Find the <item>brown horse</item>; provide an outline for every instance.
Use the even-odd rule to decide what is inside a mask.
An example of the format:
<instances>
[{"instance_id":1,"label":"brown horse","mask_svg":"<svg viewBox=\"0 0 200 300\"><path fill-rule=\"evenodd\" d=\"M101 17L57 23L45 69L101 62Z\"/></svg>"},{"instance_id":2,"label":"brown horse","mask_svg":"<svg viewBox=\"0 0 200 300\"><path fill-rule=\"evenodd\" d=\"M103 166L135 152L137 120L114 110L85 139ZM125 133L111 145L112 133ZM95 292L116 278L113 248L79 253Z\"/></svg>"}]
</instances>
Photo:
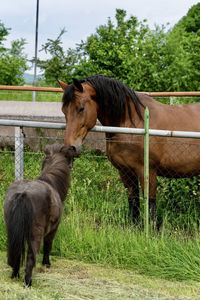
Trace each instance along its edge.
<instances>
[{"instance_id":1,"label":"brown horse","mask_svg":"<svg viewBox=\"0 0 200 300\"><path fill-rule=\"evenodd\" d=\"M64 91L62 112L65 114L67 126L65 133L65 144L80 147L89 130L96 124L97 118L105 126L114 126L144 128L143 116L145 107L148 107L150 112L150 128L155 129L171 130L194 131L200 131L200 103L172 106L160 103L143 93L135 92L120 82L116 80L99 75L95 75L82 80L73 79L73 84L69 85L61 81L59 83ZM150 210L153 220L155 220L156 214L156 175L168 177L189 177L200 173L200 153L197 140L193 139L184 139L156 137L151 137L150 150L150 189L149 193L150 199ZM138 221L140 211L138 177L143 190L144 185L143 172L144 167L143 152L143 137L134 135L114 134L106 133L106 149L108 157L112 163L119 171L122 180L129 193L129 204L130 212L134 222Z\"/></svg>"},{"instance_id":2,"label":"brown horse","mask_svg":"<svg viewBox=\"0 0 200 300\"><path fill-rule=\"evenodd\" d=\"M70 179L70 171L74 157L76 156L75 148L62 145L54 144L45 148L46 157L43 162L42 171L41 175L35 180L23 180L14 182L9 188L5 199L4 212L8 238L8 263L12 268L12 278L19 277L20 262L23 262L25 253L25 245L27 242L27 254L25 272L25 286L31 286L32 280L32 270L36 261L36 255L38 252L43 238L43 259L42 264L50 267L50 262L49 257L52 246L52 243L59 225L63 208L63 202L66 196L68 190Z\"/></svg>"}]
</instances>

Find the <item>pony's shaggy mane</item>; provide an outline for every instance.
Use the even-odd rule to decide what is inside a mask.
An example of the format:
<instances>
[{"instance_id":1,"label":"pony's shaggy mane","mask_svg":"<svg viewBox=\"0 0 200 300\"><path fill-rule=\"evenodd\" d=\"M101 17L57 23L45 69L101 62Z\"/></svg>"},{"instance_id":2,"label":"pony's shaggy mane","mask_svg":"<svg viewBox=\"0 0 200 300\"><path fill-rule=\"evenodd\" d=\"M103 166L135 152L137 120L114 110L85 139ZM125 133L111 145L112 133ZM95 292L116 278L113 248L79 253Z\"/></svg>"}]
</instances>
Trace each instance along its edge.
<instances>
[{"instance_id":1,"label":"pony's shaggy mane","mask_svg":"<svg viewBox=\"0 0 200 300\"><path fill-rule=\"evenodd\" d=\"M51 146L51 153L49 156L47 155L43 162L43 167L45 163L45 169L42 168L42 172L40 176L39 175L38 180L44 181L51 185L59 194L62 202L66 196L68 188L69 190L70 178L70 170L68 165L67 158L61 153L60 152L62 145L56 144L55 144Z\"/></svg>"}]
</instances>

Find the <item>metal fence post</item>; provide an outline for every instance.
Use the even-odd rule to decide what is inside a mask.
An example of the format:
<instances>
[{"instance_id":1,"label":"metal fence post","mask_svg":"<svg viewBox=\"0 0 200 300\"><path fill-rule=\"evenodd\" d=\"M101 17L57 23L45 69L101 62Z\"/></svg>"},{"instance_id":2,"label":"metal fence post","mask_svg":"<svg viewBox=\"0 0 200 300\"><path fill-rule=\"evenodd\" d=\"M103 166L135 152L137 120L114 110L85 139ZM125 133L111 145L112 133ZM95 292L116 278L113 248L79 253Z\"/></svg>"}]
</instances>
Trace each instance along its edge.
<instances>
[{"instance_id":1,"label":"metal fence post","mask_svg":"<svg viewBox=\"0 0 200 300\"><path fill-rule=\"evenodd\" d=\"M15 127L15 179L18 180L23 179L24 163L24 137L22 127Z\"/></svg>"},{"instance_id":2,"label":"metal fence post","mask_svg":"<svg viewBox=\"0 0 200 300\"><path fill-rule=\"evenodd\" d=\"M148 238L149 234L149 110L146 106L144 116L144 127L145 131L144 136L144 229L146 237Z\"/></svg>"},{"instance_id":3,"label":"metal fence post","mask_svg":"<svg viewBox=\"0 0 200 300\"><path fill-rule=\"evenodd\" d=\"M174 105L174 97L171 96L170 99L170 105Z\"/></svg>"}]
</instances>

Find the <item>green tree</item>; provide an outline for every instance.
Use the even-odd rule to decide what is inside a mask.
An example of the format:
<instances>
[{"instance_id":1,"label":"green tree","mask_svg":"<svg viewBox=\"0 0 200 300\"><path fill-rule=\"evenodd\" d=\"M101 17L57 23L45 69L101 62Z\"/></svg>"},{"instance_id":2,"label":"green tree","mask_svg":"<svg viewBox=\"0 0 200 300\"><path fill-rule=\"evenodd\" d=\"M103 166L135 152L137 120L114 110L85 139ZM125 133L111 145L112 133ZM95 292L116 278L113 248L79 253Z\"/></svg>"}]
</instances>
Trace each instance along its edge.
<instances>
[{"instance_id":1,"label":"green tree","mask_svg":"<svg viewBox=\"0 0 200 300\"><path fill-rule=\"evenodd\" d=\"M99 26L96 30L96 33L88 37L86 41L82 41L74 50L70 49L65 53L62 48L61 37L64 32L63 30L56 40L52 40L48 39L47 43L43 46L43 50L50 54L51 58L44 61L39 61L39 65L44 71L44 77L48 83L53 83L58 77L69 81L73 77L81 78L96 74L100 74L112 76L122 81L135 89L144 90L154 90L159 89L163 84L162 80L165 80L165 76L160 76L156 73L164 71L170 58L166 57L167 52L165 48L165 29L157 27L154 31L150 30L145 21L139 23L137 18L133 16L126 18L126 11L117 9L114 23L109 17L107 24Z\"/></svg>"},{"instance_id":2,"label":"green tree","mask_svg":"<svg viewBox=\"0 0 200 300\"><path fill-rule=\"evenodd\" d=\"M169 35L168 42L174 49L174 61L172 65L170 65L169 71L174 77L174 81L173 85L176 89L181 90L199 90L200 88L200 31L200 3L199 3L191 7L186 16L183 17L174 27Z\"/></svg>"},{"instance_id":3,"label":"green tree","mask_svg":"<svg viewBox=\"0 0 200 300\"><path fill-rule=\"evenodd\" d=\"M25 40L23 39L12 41L11 46L10 48L6 48L4 45L4 41L5 41L9 33L10 29L5 27L3 23L0 20L0 84L11 85L19 85L24 84L24 80L23 76L24 72L28 69L27 61L27 57L26 56L23 52L25 43Z\"/></svg>"},{"instance_id":4,"label":"green tree","mask_svg":"<svg viewBox=\"0 0 200 300\"><path fill-rule=\"evenodd\" d=\"M166 77L168 67L173 61L173 47L167 44L168 32L164 26L156 26L152 31L148 26L145 19L143 22L139 22L136 17L132 16L130 18L126 18L126 12L117 8L115 17L116 21L114 24L109 18L107 24L97 28L96 33L92 35L84 42L80 45L80 49L83 52L81 64L84 63L84 66L89 66L83 69L89 71L88 74L96 73L100 73L112 76L121 80L134 89L147 91L154 90L168 90L172 89L172 76Z\"/></svg>"},{"instance_id":5,"label":"green tree","mask_svg":"<svg viewBox=\"0 0 200 300\"><path fill-rule=\"evenodd\" d=\"M135 16L127 17L126 11L117 8L114 22L109 17L106 24L98 27L95 33L89 36L86 40L81 42L75 49L69 49L65 52L62 47L61 37L64 32L63 30L56 40L48 40L43 49L51 55L50 59L40 62L40 66L44 71L45 80L49 83L55 83L58 77L69 82L73 77L82 78L95 74L99 74L108 75L120 80L136 90L153 91L167 91L199 89L199 79L200 65L199 56L200 52L199 41L199 5L188 12L189 17L185 17L173 29L169 30L163 26L156 26L152 31L148 26L145 20L140 23Z\"/></svg>"},{"instance_id":6,"label":"green tree","mask_svg":"<svg viewBox=\"0 0 200 300\"><path fill-rule=\"evenodd\" d=\"M62 79L67 81L68 82L71 80L74 69L79 60L78 57L79 55L77 50L75 49L70 49L72 48L67 49L66 54L65 52L62 45L62 41L61 39L63 35L66 31L65 29L62 29L60 33L56 39L55 40L51 39L48 39L47 41L42 47L41 51L45 51L46 54L50 55L50 58L46 59L38 59L37 66L44 72L43 75L45 82L49 85L56 85L56 80L62 78Z\"/></svg>"}]
</instances>

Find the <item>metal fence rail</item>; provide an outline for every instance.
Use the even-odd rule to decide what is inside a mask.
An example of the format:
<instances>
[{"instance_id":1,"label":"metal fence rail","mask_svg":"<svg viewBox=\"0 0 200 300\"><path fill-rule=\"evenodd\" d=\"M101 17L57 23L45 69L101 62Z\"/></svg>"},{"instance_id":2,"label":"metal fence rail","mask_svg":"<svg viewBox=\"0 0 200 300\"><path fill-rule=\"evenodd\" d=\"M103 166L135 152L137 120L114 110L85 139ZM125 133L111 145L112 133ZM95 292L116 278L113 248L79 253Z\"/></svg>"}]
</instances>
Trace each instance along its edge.
<instances>
[{"instance_id":1,"label":"metal fence rail","mask_svg":"<svg viewBox=\"0 0 200 300\"><path fill-rule=\"evenodd\" d=\"M16 86L0 85L0 90L25 91L47 92L63 92L62 88L50 87L45 87L27 86ZM148 94L149 96L156 97L199 97L200 95L200 91L190 91L172 92L143 92L141 91L140 93Z\"/></svg>"},{"instance_id":2,"label":"metal fence rail","mask_svg":"<svg viewBox=\"0 0 200 300\"><path fill-rule=\"evenodd\" d=\"M15 126L15 173L16 179L23 179L23 156L24 142L23 127L40 128L55 129L59 129L64 130L66 126L65 123L42 122L36 121L11 120L10 120L11 119L0 119L0 126ZM200 139L200 132L181 131L159 130L152 129L148 129L148 135L151 136L167 137L188 138L193 138ZM95 132L114 133L128 134L139 135L143 135L147 134L145 128L128 128L116 127L102 126L96 125L91 131Z\"/></svg>"},{"instance_id":3,"label":"metal fence rail","mask_svg":"<svg viewBox=\"0 0 200 300\"><path fill-rule=\"evenodd\" d=\"M34 121L13 120L11 119L0 119L0 126L11 126L23 128L24 127L40 128L55 129L65 129L66 125L65 123L46 122ZM152 136L168 137L189 138L200 138L200 132L183 131L179 131L161 130L149 129L149 135ZM141 128L128 128L118 127L102 126L96 125L90 130L94 132L114 133L131 134L140 135L144 135L145 133L145 129Z\"/></svg>"}]
</instances>

